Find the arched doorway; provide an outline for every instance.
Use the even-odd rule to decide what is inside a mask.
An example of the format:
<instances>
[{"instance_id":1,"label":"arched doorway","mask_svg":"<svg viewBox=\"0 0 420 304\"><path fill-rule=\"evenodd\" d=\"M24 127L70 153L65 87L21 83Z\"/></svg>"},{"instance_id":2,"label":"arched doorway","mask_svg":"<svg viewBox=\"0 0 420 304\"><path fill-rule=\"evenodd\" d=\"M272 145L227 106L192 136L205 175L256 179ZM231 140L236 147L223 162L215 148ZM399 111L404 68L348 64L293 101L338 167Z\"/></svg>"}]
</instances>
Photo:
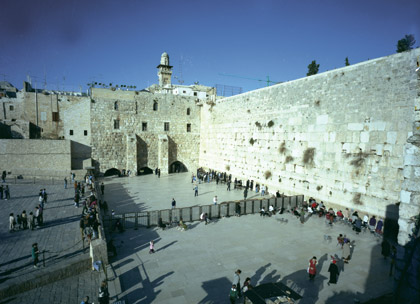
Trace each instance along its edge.
<instances>
[{"instance_id":1,"label":"arched doorway","mask_svg":"<svg viewBox=\"0 0 420 304\"><path fill-rule=\"evenodd\" d=\"M153 170L148 167L143 167L138 170L138 175L144 175L153 174Z\"/></svg>"},{"instance_id":2,"label":"arched doorway","mask_svg":"<svg viewBox=\"0 0 420 304\"><path fill-rule=\"evenodd\" d=\"M174 161L169 167L169 173L175 173L188 172L188 170L186 166L181 162L179 161Z\"/></svg>"},{"instance_id":3,"label":"arched doorway","mask_svg":"<svg viewBox=\"0 0 420 304\"><path fill-rule=\"evenodd\" d=\"M121 176L121 172L119 170L115 168L113 168L106 170L106 171L104 175L105 177L110 176L115 176L113 175Z\"/></svg>"}]
</instances>

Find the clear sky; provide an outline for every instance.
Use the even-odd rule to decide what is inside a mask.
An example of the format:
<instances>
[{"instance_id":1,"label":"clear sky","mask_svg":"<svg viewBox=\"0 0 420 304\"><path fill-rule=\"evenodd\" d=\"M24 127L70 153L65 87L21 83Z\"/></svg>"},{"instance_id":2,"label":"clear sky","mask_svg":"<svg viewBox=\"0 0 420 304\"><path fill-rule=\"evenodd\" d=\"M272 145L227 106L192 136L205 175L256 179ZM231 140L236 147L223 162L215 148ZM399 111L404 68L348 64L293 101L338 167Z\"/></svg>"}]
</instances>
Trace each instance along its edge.
<instances>
[{"instance_id":1,"label":"clear sky","mask_svg":"<svg viewBox=\"0 0 420 304\"><path fill-rule=\"evenodd\" d=\"M134 85L141 89L158 82L156 67L164 50L169 54L174 76L181 78L188 85L197 81L201 84L211 86L218 84L242 87L244 92L265 86L264 82L220 75L227 74L264 80L268 75L272 81L285 81L305 77L310 61L316 60L322 72L344 66L345 56L352 64L396 53L396 42L407 34L413 34L417 40L415 47L420 46L420 0L254 0L113 0L36 0L3 0L0 6L0 80L7 80L20 89L29 74L40 89L46 80L48 89L77 90L91 81L119 84Z\"/></svg>"}]
</instances>

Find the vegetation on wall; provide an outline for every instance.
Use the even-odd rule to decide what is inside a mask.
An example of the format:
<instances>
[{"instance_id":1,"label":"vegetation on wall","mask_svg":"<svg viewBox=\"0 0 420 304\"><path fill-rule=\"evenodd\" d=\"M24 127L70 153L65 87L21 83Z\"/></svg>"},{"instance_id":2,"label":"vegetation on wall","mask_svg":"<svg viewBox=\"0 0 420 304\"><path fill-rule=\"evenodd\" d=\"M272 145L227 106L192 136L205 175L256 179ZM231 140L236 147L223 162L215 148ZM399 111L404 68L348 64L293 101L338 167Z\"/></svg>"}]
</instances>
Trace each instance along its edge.
<instances>
[{"instance_id":1,"label":"vegetation on wall","mask_svg":"<svg viewBox=\"0 0 420 304\"><path fill-rule=\"evenodd\" d=\"M261 122L260 124L257 120L255 123L255 124L258 129L261 129L262 125L261 127Z\"/></svg>"},{"instance_id":2,"label":"vegetation on wall","mask_svg":"<svg viewBox=\"0 0 420 304\"><path fill-rule=\"evenodd\" d=\"M313 165L314 162L315 148L307 148L304 152L303 159L303 163L306 165Z\"/></svg>"},{"instance_id":3,"label":"vegetation on wall","mask_svg":"<svg viewBox=\"0 0 420 304\"><path fill-rule=\"evenodd\" d=\"M270 120L267 125L270 129L274 124L275 123L271 120Z\"/></svg>"},{"instance_id":4,"label":"vegetation on wall","mask_svg":"<svg viewBox=\"0 0 420 304\"><path fill-rule=\"evenodd\" d=\"M317 64L316 65L316 60L313 60L308 66L308 71L307 76L309 76L317 74L319 70L319 66L321 65Z\"/></svg>"},{"instance_id":5,"label":"vegetation on wall","mask_svg":"<svg viewBox=\"0 0 420 304\"><path fill-rule=\"evenodd\" d=\"M285 141L283 141L280 146L278 150L280 154L285 154L285 153L287 150L286 146Z\"/></svg>"},{"instance_id":6,"label":"vegetation on wall","mask_svg":"<svg viewBox=\"0 0 420 304\"><path fill-rule=\"evenodd\" d=\"M316 188L317 191L319 191L324 187L319 185L318 185Z\"/></svg>"},{"instance_id":7,"label":"vegetation on wall","mask_svg":"<svg viewBox=\"0 0 420 304\"><path fill-rule=\"evenodd\" d=\"M359 153L355 154L347 154L347 157L351 155L353 155L353 159L350 161L350 165L351 165L356 168L360 168L364 165L365 161L368 156L368 154L363 152L364 151L360 150Z\"/></svg>"},{"instance_id":8,"label":"vegetation on wall","mask_svg":"<svg viewBox=\"0 0 420 304\"><path fill-rule=\"evenodd\" d=\"M249 142L251 145L255 145L253 144L257 141L252 138L250 138Z\"/></svg>"},{"instance_id":9,"label":"vegetation on wall","mask_svg":"<svg viewBox=\"0 0 420 304\"><path fill-rule=\"evenodd\" d=\"M230 165L226 165L225 168L228 172L230 169Z\"/></svg>"},{"instance_id":10,"label":"vegetation on wall","mask_svg":"<svg viewBox=\"0 0 420 304\"><path fill-rule=\"evenodd\" d=\"M355 193L353 197L353 203L357 205L363 205L363 202L361 200L361 193Z\"/></svg>"},{"instance_id":11,"label":"vegetation on wall","mask_svg":"<svg viewBox=\"0 0 420 304\"><path fill-rule=\"evenodd\" d=\"M285 159L285 163L288 163L293 161L294 159L292 156L288 155Z\"/></svg>"},{"instance_id":12,"label":"vegetation on wall","mask_svg":"<svg viewBox=\"0 0 420 304\"><path fill-rule=\"evenodd\" d=\"M265 179L269 179L272 175L271 171L270 170L266 170L268 171L265 171L264 175Z\"/></svg>"}]
</instances>

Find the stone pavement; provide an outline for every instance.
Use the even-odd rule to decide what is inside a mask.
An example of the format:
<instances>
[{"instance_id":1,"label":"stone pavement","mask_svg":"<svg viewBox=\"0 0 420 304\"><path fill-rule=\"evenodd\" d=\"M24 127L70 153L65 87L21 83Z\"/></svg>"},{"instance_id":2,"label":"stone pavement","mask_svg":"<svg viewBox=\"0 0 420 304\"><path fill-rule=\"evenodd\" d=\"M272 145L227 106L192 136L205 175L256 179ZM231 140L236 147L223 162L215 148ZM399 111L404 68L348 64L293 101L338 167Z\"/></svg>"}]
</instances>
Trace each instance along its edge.
<instances>
[{"instance_id":1,"label":"stone pavement","mask_svg":"<svg viewBox=\"0 0 420 304\"><path fill-rule=\"evenodd\" d=\"M380 239L368 233L357 235L345 224L335 224L332 228L325 223L324 219L312 217L303 225L290 214L279 215L269 218L263 218L258 215L224 218L207 225L197 222L189 223L189 231L182 232L174 228L163 231L156 228L133 230L112 234L119 255L111 260L112 264L108 272L114 275L109 284L114 300L124 300L129 303L229 303L228 296L234 272L238 268L242 269L241 281L250 276L253 286L265 282L282 281L305 297L298 303L354 303L355 299L365 301L391 291L393 280L388 276L389 262L383 259L380 253ZM194 199L189 174L179 174L159 179L153 175L134 178L109 179L106 183L105 195L111 208L115 209L117 214L137 208L137 211L163 209L170 208L171 197L175 197L178 207L211 203L214 194L219 197L219 201L242 199L242 191L227 192L225 185L216 186L215 183L200 185L201 195ZM342 271L337 286L328 286L330 255L342 256L340 248L335 240L339 233L346 234L354 243L352 259L349 264L338 263ZM315 255L319 259L319 273L313 283L309 281L306 271L309 259ZM156 254L149 254L148 244L150 240L155 240ZM279 221L280 218L288 219L287 223Z\"/></svg>"},{"instance_id":2,"label":"stone pavement","mask_svg":"<svg viewBox=\"0 0 420 304\"><path fill-rule=\"evenodd\" d=\"M108 268L109 286L113 300L125 300L126 304L141 303L229 303L228 295L234 272L238 268L242 269L241 281L250 276L253 285L267 282L282 281L305 297L298 303L353 303L355 298L365 301L391 291L393 280L388 276L389 262L382 258L380 252L380 240L369 234L355 235L347 225L336 224L331 228L321 219L312 217L303 225L290 214L279 215L269 218L261 218L258 214L216 220L207 225L198 222L188 223L190 230L183 232L173 228L162 231L155 228L133 230L112 234L118 253ZM195 199L189 173L158 177L153 175L128 178L105 178L105 196L110 208L118 213L133 211L164 209L170 208L171 199L175 196L177 207L210 204L214 195L219 196L219 201L242 199L242 191L226 192L226 185L205 184L199 185L200 196ZM82 296L89 295L96 303L98 284L105 274L88 271L79 276L60 281L35 290L26 292L0 303L80 303ZM336 255L341 258L341 251L334 238L340 233L346 234L350 239L355 241L352 261L344 266L336 286L327 286L329 255ZM314 255L319 259L319 273L314 282L309 282L306 271L309 259ZM70 216L77 211L68 199L72 196L63 195L67 198L63 203ZM155 240L156 254L148 254L149 240ZM46 187L48 191L58 193L62 190ZM35 187L30 193L36 195L39 189ZM19 235L31 231L21 231L12 234ZM7 224L3 223L3 232L7 232ZM40 248L44 248L48 242L40 243ZM280 218L288 219L287 223L279 221ZM78 225L76 221L65 225ZM325 239L326 235L331 236L331 240ZM30 252L24 251L25 255L29 256ZM51 207L54 202L51 194ZM74 237L76 242L78 236L77 232ZM9 257L5 262L13 260ZM26 263L32 260L28 257ZM45 295L50 296L43 300Z\"/></svg>"},{"instance_id":3,"label":"stone pavement","mask_svg":"<svg viewBox=\"0 0 420 304\"><path fill-rule=\"evenodd\" d=\"M1 292L0 299L5 296L5 288L15 289L19 287L25 289L29 288L27 282L47 282L83 272L89 269L89 256L88 249L84 250L79 227L79 221L82 209L78 209L73 206L74 191L72 187L65 190L62 184L52 185L27 183L29 184L8 184L11 190L11 200L1 200L2 214L0 218L0 237L1 241L0 254L1 259L0 266L0 288ZM41 188L46 188L48 195L48 202L45 206L44 213L44 227L32 231L28 229L9 232L9 214L13 212L15 216L25 210L29 214L38 204L38 193ZM31 249L34 242L38 243L39 251L45 251L45 268L43 264L43 255L40 254L39 269L34 269L31 254ZM25 301L21 299L14 301L9 301L6 303L31 303L32 297L24 297ZM51 272L55 272L55 277L52 277ZM47 290L46 287L39 290ZM74 288L67 288L73 291Z\"/></svg>"}]
</instances>

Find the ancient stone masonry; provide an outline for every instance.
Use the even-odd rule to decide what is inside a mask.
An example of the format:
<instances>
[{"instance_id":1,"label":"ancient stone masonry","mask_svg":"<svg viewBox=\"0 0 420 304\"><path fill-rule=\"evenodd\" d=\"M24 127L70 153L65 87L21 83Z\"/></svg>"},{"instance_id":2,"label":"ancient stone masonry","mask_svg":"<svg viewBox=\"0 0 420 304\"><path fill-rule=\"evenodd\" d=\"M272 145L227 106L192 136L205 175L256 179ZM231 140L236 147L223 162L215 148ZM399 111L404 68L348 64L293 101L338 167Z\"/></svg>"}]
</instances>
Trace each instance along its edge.
<instances>
[{"instance_id":1,"label":"ancient stone masonry","mask_svg":"<svg viewBox=\"0 0 420 304\"><path fill-rule=\"evenodd\" d=\"M372 60L340 69L219 100L214 104L204 104L201 119L200 165L222 171L229 171L235 178L250 179L268 186L270 192L280 191L289 194L304 193L331 204L358 209L370 214L397 218L397 214L390 214L388 206L393 206L401 200L404 207L400 208L400 225L403 229L406 218L419 213L419 173L420 157L418 137L419 84L418 73L414 71L420 49Z\"/></svg>"},{"instance_id":2,"label":"ancient stone masonry","mask_svg":"<svg viewBox=\"0 0 420 304\"><path fill-rule=\"evenodd\" d=\"M101 89L93 88L92 93L91 113L92 117L91 127L93 132L92 143L92 158L97 162L101 173L112 168L129 170L136 172L145 167L152 169L159 167L163 174L176 169L170 165L180 161L189 170L193 170L197 167L200 139L200 107L197 98L192 97L167 94Z\"/></svg>"}]
</instances>

